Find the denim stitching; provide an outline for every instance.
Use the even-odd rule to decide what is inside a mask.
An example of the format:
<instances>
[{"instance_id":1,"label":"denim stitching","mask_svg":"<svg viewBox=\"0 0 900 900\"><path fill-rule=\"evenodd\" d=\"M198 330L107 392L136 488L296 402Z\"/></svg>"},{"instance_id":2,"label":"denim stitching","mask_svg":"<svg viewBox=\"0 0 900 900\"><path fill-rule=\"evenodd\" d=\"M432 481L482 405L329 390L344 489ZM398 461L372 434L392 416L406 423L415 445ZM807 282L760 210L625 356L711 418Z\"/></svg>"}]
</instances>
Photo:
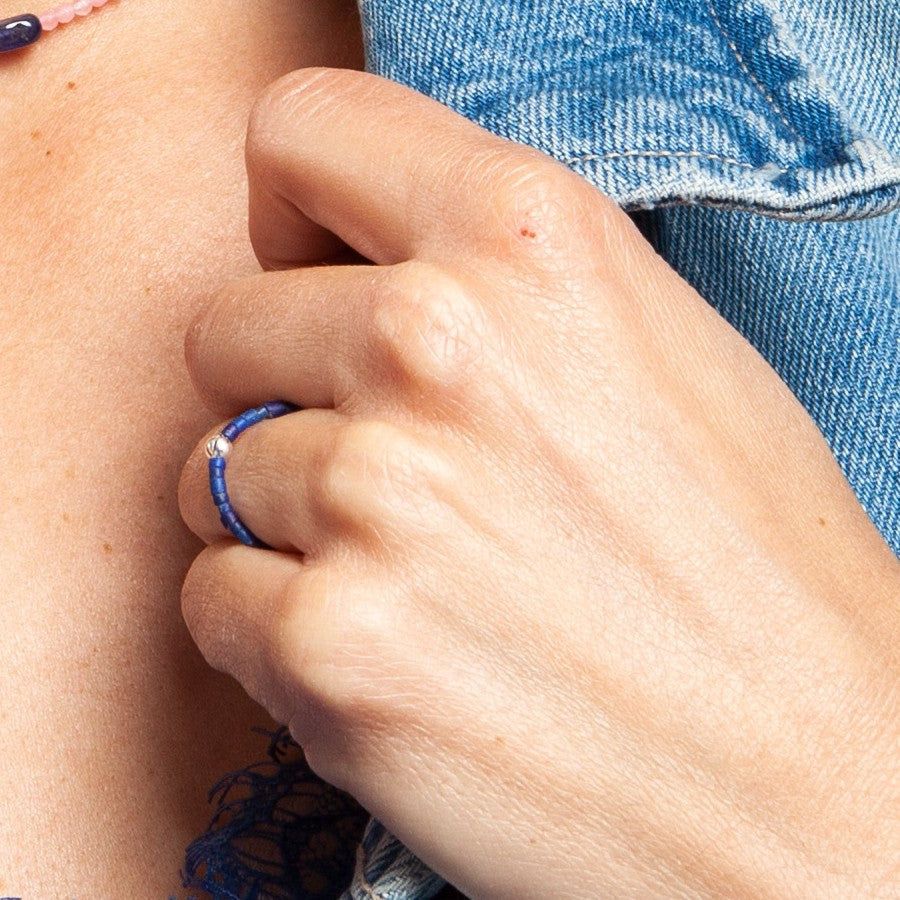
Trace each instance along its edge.
<instances>
[{"instance_id":1,"label":"denim stitching","mask_svg":"<svg viewBox=\"0 0 900 900\"><path fill-rule=\"evenodd\" d=\"M652 158L683 158L704 159L723 163L750 170L760 168L750 163L733 158L699 151L659 151L629 150L596 154L588 154L566 158L562 160L566 165L578 162L599 161L614 159L639 157ZM773 166L781 174L785 174L788 170L771 163L769 167Z\"/></svg>"},{"instance_id":2,"label":"denim stitching","mask_svg":"<svg viewBox=\"0 0 900 900\"><path fill-rule=\"evenodd\" d=\"M818 222L850 222L882 215L897 210L897 204L889 202L881 205L866 205L848 211L837 207L837 201L827 204L821 203L793 208L776 207L747 201L707 198L701 199L685 195L675 195L648 202L636 201L623 203L623 209L629 212L665 209L680 206L705 207L726 211L751 212L775 220L801 223ZM814 220L809 219L812 214L817 215Z\"/></svg>"},{"instance_id":3,"label":"denim stitching","mask_svg":"<svg viewBox=\"0 0 900 900\"><path fill-rule=\"evenodd\" d=\"M707 6L714 23L732 51L740 67L751 80L791 134L799 140L802 144L806 144L805 140L791 124L783 111L765 85L753 74L740 51L726 30L715 8L713 0L707 0Z\"/></svg>"},{"instance_id":4,"label":"denim stitching","mask_svg":"<svg viewBox=\"0 0 900 900\"><path fill-rule=\"evenodd\" d=\"M871 188L863 187L848 194L817 198L809 202L778 205L747 199L732 199L680 195L660 196L651 203L625 200L621 203L626 210L651 209L684 204L735 210L753 211L771 218L794 221L809 221L812 217L820 221L852 221L885 214L900 207L899 179L881 186L873 197ZM730 157L697 151L659 151L629 150L558 157L563 164L573 166L582 163L637 157L703 159L752 171L771 170L781 175L802 169L785 169L772 162L759 166Z\"/></svg>"}]
</instances>

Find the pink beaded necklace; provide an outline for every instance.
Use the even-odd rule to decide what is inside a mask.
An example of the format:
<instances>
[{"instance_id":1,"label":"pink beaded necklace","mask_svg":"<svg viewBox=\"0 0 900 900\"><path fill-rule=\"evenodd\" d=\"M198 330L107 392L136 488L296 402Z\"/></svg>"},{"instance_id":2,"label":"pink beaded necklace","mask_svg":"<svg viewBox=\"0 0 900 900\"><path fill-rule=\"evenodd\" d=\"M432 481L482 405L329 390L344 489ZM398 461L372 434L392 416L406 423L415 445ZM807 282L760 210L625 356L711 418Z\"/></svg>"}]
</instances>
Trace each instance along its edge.
<instances>
[{"instance_id":1,"label":"pink beaded necklace","mask_svg":"<svg viewBox=\"0 0 900 900\"><path fill-rule=\"evenodd\" d=\"M111 0L75 0L58 6L40 15L26 14L0 20L0 53L19 50L36 42L44 32L49 32L61 25L70 23L77 17L83 17L106 5Z\"/></svg>"}]
</instances>

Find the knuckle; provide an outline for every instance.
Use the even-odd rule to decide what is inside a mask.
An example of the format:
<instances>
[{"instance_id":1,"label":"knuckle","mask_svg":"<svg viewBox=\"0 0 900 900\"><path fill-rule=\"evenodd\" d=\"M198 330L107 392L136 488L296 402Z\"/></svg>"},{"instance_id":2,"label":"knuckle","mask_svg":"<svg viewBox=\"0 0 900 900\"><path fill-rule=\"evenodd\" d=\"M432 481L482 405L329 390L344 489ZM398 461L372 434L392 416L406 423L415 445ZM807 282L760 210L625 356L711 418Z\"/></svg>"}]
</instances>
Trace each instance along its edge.
<instances>
[{"instance_id":1,"label":"knuckle","mask_svg":"<svg viewBox=\"0 0 900 900\"><path fill-rule=\"evenodd\" d=\"M483 164L483 195L488 198L488 215L494 225L485 230L495 236L494 251L499 258L533 263L540 272L558 273L593 265L600 253L605 261L609 250L607 236L635 230L626 214L610 199L567 167L535 150L523 147L494 151Z\"/></svg>"},{"instance_id":2,"label":"knuckle","mask_svg":"<svg viewBox=\"0 0 900 900\"><path fill-rule=\"evenodd\" d=\"M580 191L575 175L557 163L530 151L517 151L511 160L507 157L495 167L501 170L493 173L493 188L489 194L491 209L501 232L518 252L536 255L557 253L562 245L569 244L573 231L574 208Z\"/></svg>"},{"instance_id":3,"label":"knuckle","mask_svg":"<svg viewBox=\"0 0 900 900\"><path fill-rule=\"evenodd\" d=\"M470 383L472 374L482 367L484 349L486 345L486 316L480 304L458 280L438 268L420 263L407 263L395 266L390 277L379 289L373 302L372 325L377 351L393 373L399 374L416 386L432 390L450 389L463 382Z\"/></svg>"},{"instance_id":4,"label":"knuckle","mask_svg":"<svg viewBox=\"0 0 900 900\"><path fill-rule=\"evenodd\" d=\"M272 82L260 95L251 108L247 138L247 156L250 163L278 158L286 149L285 135L297 136L299 123L310 119L323 104L340 98L344 94L358 86L363 74L354 71L319 67L310 67L291 72Z\"/></svg>"},{"instance_id":5,"label":"knuckle","mask_svg":"<svg viewBox=\"0 0 900 900\"><path fill-rule=\"evenodd\" d=\"M438 474L440 461L434 454L403 430L385 422L374 420L356 420L338 429L318 465L317 492L314 502L327 516L357 525L367 523L372 524L394 520L421 506L422 498L429 496L432 479Z\"/></svg>"},{"instance_id":6,"label":"knuckle","mask_svg":"<svg viewBox=\"0 0 900 900\"><path fill-rule=\"evenodd\" d=\"M323 448L315 466L316 471L314 503L325 515L343 522L354 522L367 518L371 512L370 494L373 486L373 458L378 444L386 439L383 433L388 427L379 423L363 421L351 421L333 432L331 439Z\"/></svg>"},{"instance_id":7,"label":"knuckle","mask_svg":"<svg viewBox=\"0 0 900 900\"><path fill-rule=\"evenodd\" d=\"M283 594L276 639L271 649L275 670L281 673L290 692L300 688L307 704L314 708L323 709L338 720L360 724L359 714L365 714L372 701L370 686L377 678L386 659L396 655L398 613L377 588L362 581L354 583L330 567L323 567L311 573L304 572L288 584Z\"/></svg>"},{"instance_id":8,"label":"knuckle","mask_svg":"<svg viewBox=\"0 0 900 900\"><path fill-rule=\"evenodd\" d=\"M248 133L254 147L265 149L271 140L276 139L285 117L296 111L296 107L301 103L305 103L307 98L317 94L317 84L327 80L327 70L316 68L306 68L297 70L284 75L269 84L260 94L252 106L250 112Z\"/></svg>"}]
</instances>

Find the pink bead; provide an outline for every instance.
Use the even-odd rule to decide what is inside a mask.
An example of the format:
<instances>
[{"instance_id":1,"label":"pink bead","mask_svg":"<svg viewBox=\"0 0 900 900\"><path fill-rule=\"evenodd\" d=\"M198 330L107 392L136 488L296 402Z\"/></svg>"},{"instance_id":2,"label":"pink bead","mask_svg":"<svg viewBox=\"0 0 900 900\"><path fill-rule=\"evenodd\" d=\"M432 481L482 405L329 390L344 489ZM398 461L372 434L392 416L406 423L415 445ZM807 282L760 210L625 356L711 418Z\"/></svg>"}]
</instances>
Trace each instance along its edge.
<instances>
[{"instance_id":1,"label":"pink bead","mask_svg":"<svg viewBox=\"0 0 900 900\"><path fill-rule=\"evenodd\" d=\"M77 16L83 17L89 15L94 9L98 9L106 5L111 0L73 0L73 2L65 3L39 16L43 31L53 31L58 25L70 23Z\"/></svg>"}]
</instances>

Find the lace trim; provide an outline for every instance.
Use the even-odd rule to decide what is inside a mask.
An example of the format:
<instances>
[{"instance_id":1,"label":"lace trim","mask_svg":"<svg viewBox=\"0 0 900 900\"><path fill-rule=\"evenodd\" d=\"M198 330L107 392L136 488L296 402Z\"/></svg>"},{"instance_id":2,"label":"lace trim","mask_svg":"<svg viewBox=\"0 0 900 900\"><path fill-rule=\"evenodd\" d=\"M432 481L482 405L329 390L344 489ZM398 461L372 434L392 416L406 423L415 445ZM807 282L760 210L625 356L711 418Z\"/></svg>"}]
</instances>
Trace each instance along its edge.
<instances>
[{"instance_id":1,"label":"lace trim","mask_svg":"<svg viewBox=\"0 0 900 900\"><path fill-rule=\"evenodd\" d=\"M349 795L324 782L310 770L300 747L284 727L274 732L252 729L269 737L268 760L225 775L210 789L208 801L217 805L207 830L187 847L182 883L185 888L202 889L219 900L284 900L335 898L353 877L356 850L369 817L367 812Z\"/></svg>"}]
</instances>

